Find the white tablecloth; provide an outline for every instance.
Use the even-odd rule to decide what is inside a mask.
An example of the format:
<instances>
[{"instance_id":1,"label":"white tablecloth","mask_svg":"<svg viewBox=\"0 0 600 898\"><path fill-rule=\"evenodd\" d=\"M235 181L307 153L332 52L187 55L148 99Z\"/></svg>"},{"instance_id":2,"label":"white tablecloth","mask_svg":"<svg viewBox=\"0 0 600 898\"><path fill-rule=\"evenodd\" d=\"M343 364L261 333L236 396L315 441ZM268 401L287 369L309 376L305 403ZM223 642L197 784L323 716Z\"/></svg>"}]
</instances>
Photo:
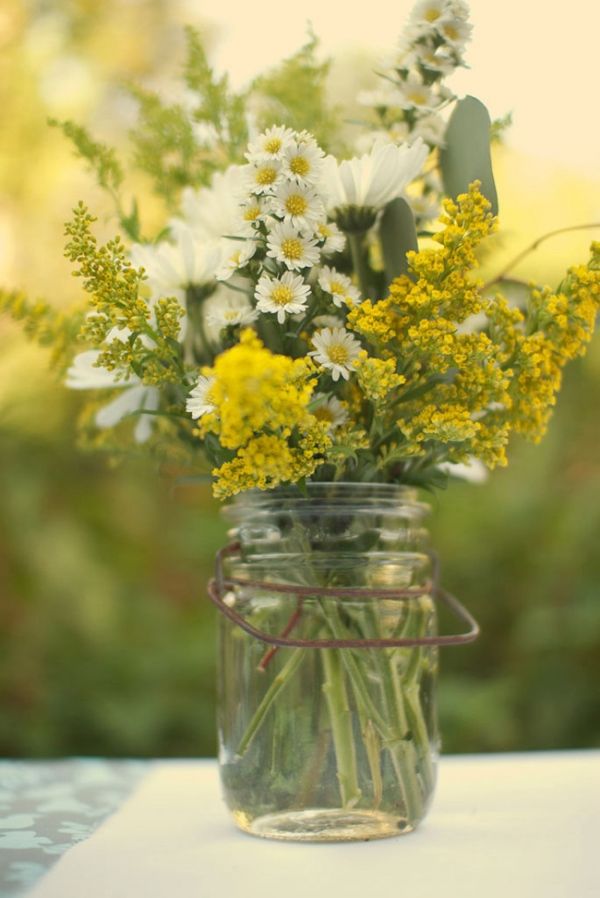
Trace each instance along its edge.
<instances>
[{"instance_id":1,"label":"white tablecloth","mask_svg":"<svg viewBox=\"0 0 600 898\"><path fill-rule=\"evenodd\" d=\"M416 832L396 838L365 843L319 844L276 842L251 837L236 830L220 797L215 761L159 763L119 811L88 840L71 849L29 894L30 898L319 898L326 896L333 898L437 898L598 898L600 894L600 751L575 752L443 757L441 764L438 791L430 815Z\"/></svg>"}]
</instances>

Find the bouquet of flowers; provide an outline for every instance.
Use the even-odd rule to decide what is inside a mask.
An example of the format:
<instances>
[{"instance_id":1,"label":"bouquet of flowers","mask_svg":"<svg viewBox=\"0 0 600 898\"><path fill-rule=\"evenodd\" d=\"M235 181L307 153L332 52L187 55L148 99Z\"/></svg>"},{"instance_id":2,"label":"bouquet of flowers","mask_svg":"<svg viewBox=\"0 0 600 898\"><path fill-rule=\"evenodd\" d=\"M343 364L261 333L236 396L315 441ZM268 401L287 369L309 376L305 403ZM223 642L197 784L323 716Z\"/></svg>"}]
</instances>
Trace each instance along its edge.
<instances>
[{"instance_id":1,"label":"bouquet of flowers","mask_svg":"<svg viewBox=\"0 0 600 898\"><path fill-rule=\"evenodd\" d=\"M429 488L443 485L449 474L506 464L506 448L513 431L535 442L544 435L566 362L583 353L592 333L600 299L600 243L593 244L589 263L572 266L556 289L531 285L526 302L515 303L475 277L479 249L496 229L497 200L488 147L499 127L475 97L456 98L445 78L462 64L471 29L463 0L418 0L393 55L381 66L379 89L360 94L365 120L350 136L324 101L325 66L316 63L314 38L275 75L261 77L242 95L211 71L198 36L189 30L184 99L173 106L139 89L140 125L134 136L137 164L151 176L167 210L163 229L145 237L136 200L124 201L124 173L115 153L71 122L59 123L115 202L120 233L104 244L97 242L92 213L80 202L67 226L66 254L87 295L87 304L68 316L16 293L2 292L0 302L53 352L70 388L87 394L80 428L86 441L119 452L125 444L143 445L213 479L215 497L226 498L279 489L296 504L310 487L327 506L336 484L379 484ZM432 654L399 647L382 652L323 649L322 683L341 808L380 807L384 791L396 790L407 828L422 816L432 784L429 724L417 694L432 668ZM256 737L261 728L271 748L292 727L289 689L308 652L303 648L256 658L265 681L234 728L230 782L245 783L256 806L262 780L266 748ZM305 637L366 638L422 635L432 612L424 587L414 613L373 615L342 601L328 605L316 590L312 617L303 598ZM294 564L278 569L278 580L323 588L374 585L370 564L349 573L304 563L317 552L312 522L295 512L278 531ZM327 552L341 552L349 532L379 559L381 524L357 525L359 515L347 510L332 523ZM328 749L321 745L322 758L296 758L306 796ZM249 536L239 563L255 558L252 577L267 580L264 557ZM260 620L282 597L264 592L254 608L248 595L246 613ZM362 751L370 787L361 786L356 764ZM288 613L273 628L290 632ZM403 587L418 583L413 569Z\"/></svg>"},{"instance_id":2,"label":"bouquet of flowers","mask_svg":"<svg viewBox=\"0 0 600 898\"><path fill-rule=\"evenodd\" d=\"M421 0L414 8L397 49L381 71L381 88L358 95L370 113L354 143L366 152L342 161L327 151L335 139L323 126L327 111L314 108L325 71L314 62L314 39L283 72L311 91L305 114L324 135L321 144L308 129L295 127L301 97L289 109L280 105L281 84L257 83L247 96L234 95L210 70L197 35L190 30L185 103L167 108L154 96L138 92L143 115L136 141L139 165L154 176L156 188L175 213L154 240L142 239L137 202L123 212L123 170L114 153L69 121L61 125L115 200L122 233L102 246L93 234L93 217L82 202L68 225L66 253L88 296L89 307L66 317L17 293L2 293L3 305L45 342L54 342L56 359L67 362L66 384L93 397L82 420L85 431L98 430L112 448L129 439L161 450L186 448L195 471L210 470L218 497L315 479L440 485L449 465L483 462L488 467L506 463L506 446L512 430L537 442L545 431L565 363L582 352L591 335L598 304L598 244L593 244L591 263L572 267L556 290L532 286L527 304L520 308L473 278L478 248L496 228L497 201L489 157L490 123L485 107L471 96L457 101L444 80L460 64L471 29L463 0ZM77 340L87 347L73 357ZM276 99L280 121L272 122ZM443 110L455 106L448 122Z\"/></svg>"}]
</instances>

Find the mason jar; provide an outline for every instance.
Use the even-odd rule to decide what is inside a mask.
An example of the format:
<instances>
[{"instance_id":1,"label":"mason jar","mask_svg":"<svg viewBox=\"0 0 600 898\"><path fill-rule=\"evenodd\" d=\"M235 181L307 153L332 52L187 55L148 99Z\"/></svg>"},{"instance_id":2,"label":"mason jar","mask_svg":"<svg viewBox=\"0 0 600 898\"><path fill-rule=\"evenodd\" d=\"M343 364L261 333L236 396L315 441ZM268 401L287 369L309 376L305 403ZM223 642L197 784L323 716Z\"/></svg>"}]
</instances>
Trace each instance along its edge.
<instances>
[{"instance_id":1,"label":"mason jar","mask_svg":"<svg viewBox=\"0 0 600 898\"><path fill-rule=\"evenodd\" d=\"M439 744L436 714L438 644L434 570L425 521L429 509L412 488L396 485L353 483L308 483L303 490L292 488L241 494L224 512L232 526L232 542L222 554L209 592L221 610L218 714L220 771L225 800L238 827L266 838L314 841L370 840L411 832L425 816L434 792Z\"/></svg>"}]
</instances>

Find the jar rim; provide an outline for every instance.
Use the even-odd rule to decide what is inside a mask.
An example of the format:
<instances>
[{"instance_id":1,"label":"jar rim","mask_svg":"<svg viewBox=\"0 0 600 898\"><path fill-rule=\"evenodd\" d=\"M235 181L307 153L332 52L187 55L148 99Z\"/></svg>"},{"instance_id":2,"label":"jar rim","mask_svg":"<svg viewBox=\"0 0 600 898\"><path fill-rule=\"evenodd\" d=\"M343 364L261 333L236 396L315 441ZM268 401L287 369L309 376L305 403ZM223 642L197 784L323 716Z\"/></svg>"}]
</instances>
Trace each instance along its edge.
<instances>
[{"instance_id":1,"label":"jar rim","mask_svg":"<svg viewBox=\"0 0 600 898\"><path fill-rule=\"evenodd\" d=\"M430 507L426 502L421 501L416 487L404 484L371 482L333 481L309 482L300 487L296 485L279 486L269 490L249 490L235 496L232 501L223 506L222 512L226 518L236 520L246 512L253 510L260 511L275 510L282 502L291 509L303 508L316 501L321 504L328 499L333 503L356 507L381 505L386 510L397 510L399 506L411 510L412 514L426 515Z\"/></svg>"}]
</instances>

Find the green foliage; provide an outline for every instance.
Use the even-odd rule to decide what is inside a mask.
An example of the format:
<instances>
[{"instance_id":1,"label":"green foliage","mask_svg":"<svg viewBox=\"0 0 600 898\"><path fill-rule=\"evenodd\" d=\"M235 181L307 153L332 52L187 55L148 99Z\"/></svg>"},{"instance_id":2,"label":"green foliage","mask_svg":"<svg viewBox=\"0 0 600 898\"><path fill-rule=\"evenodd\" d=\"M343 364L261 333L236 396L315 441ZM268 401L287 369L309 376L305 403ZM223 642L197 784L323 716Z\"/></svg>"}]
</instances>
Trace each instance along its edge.
<instances>
[{"instance_id":1,"label":"green foliage","mask_svg":"<svg viewBox=\"0 0 600 898\"><path fill-rule=\"evenodd\" d=\"M482 636L474 645L443 653L440 687L441 728L446 752L465 751L469 743L479 751L511 751L600 746L600 718L596 685L600 674L600 606L597 599L600 569L596 538L600 528L600 470L596 448L600 435L597 418L585 412L600 401L599 348L596 343L593 366L576 361L566 373L561 404L545 441L537 448L522 444L514 449L510 467L494 475L482 489L455 483L435 508L432 540L442 560L443 583L469 607L482 625Z\"/></svg>"},{"instance_id":2,"label":"green foliage","mask_svg":"<svg viewBox=\"0 0 600 898\"><path fill-rule=\"evenodd\" d=\"M0 435L0 565L4 571L0 641L0 756L40 757L78 754L118 756L196 756L215 753L215 613L204 593L215 550L226 542L225 527L206 486L171 487L148 462L137 461L108 471L103 459L75 452L67 425L41 440L3 429ZM483 488L455 482L439 502L432 497L431 539L441 558L443 583L473 612L482 625L482 637L473 645L442 650L439 703L444 752L513 751L600 746L597 683L600 676L600 622L597 596L600 571L597 540L600 524L599 420L586 412L600 402L600 346L596 343L588 360L579 360L566 373L563 397L547 439L538 447L517 446L509 469L495 473ZM74 412L73 396L60 394L65 424Z\"/></svg>"},{"instance_id":3,"label":"green foliage","mask_svg":"<svg viewBox=\"0 0 600 898\"><path fill-rule=\"evenodd\" d=\"M104 245L99 245L91 230L94 220L81 202L74 211L74 220L66 225L66 233L69 238L64 253L75 265L74 276L82 278L84 290L89 294L94 314L88 317L82 329L82 338L102 348L97 365L120 374L132 371L145 385L176 384L186 381L178 340L179 320L185 312L174 297L161 298L152 311L139 291L144 277L143 269L135 269L128 260L125 246L118 235ZM128 339L108 339L113 328L126 329L129 333Z\"/></svg>"},{"instance_id":4,"label":"green foliage","mask_svg":"<svg viewBox=\"0 0 600 898\"><path fill-rule=\"evenodd\" d=\"M243 159L243 149L247 141L247 129L244 112L245 97L231 92L226 74L218 78L210 67L199 33L189 26L186 30L187 44L187 56L184 68L184 78L187 89L194 98L187 103L167 103L156 93L134 85L128 89L139 104L139 120L130 135L134 150L134 163L152 179L156 193L172 208L184 186L198 187L207 184L214 172ZM195 125L211 127L214 138L205 145L196 138Z\"/></svg>"},{"instance_id":5,"label":"green foliage","mask_svg":"<svg viewBox=\"0 0 600 898\"><path fill-rule=\"evenodd\" d=\"M491 143L504 143L505 132L513 125L513 117L512 112L508 112L507 114L491 121L490 138Z\"/></svg>"},{"instance_id":6,"label":"green foliage","mask_svg":"<svg viewBox=\"0 0 600 898\"><path fill-rule=\"evenodd\" d=\"M447 127L445 138L445 144L440 153L440 165L446 194L453 198L466 191L471 183L476 180L481 182L481 192L491 202L493 215L498 215L498 198L493 173L490 153L491 121L486 107L476 98L468 96L457 102Z\"/></svg>"},{"instance_id":7,"label":"green foliage","mask_svg":"<svg viewBox=\"0 0 600 898\"><path fill-rule=\"evenodd\" d=\"M206 182L214 167L206 164L194 138L192 121L180 105L168 105L155 93L133 85L129 90L139 105L140 121L130 135L134 150L134 163L142 171L147 173L153 181L155 192L172 207L182 187L189 185L199 186Z\"/></svg>"},{"instance_id":8,"label":"green foliage","mask_svg":"<svg viewBox=\"0 0 600 898\"><path fill-rule=\"evenodd\" d=\"M93 139L85 128L78 124L68 120L64 121L49 119L49 125L59 128L63 133L73 144L79 156L87 162L94 173L99 185L113 194L118 192L123 183L124 177L123 169L114 149Z\"/></svg>"},{"instance_id":9,"label":"green foliage","mask_svg":"<svg viewBox=\"0 0 600 898\"><path fill-rule=\"evenodd\" d=\"M194 111L194 119L199 122L212 122L217 130L223 133L223 140L228 143L231 162L242 158L242 152L248 140L248 134L245 113L246 98L242 95L233 93L230 88L227 73L217 78L210 67L200 35L194 28L188 26L186 30L187 44L187 57L184 69L185 82L189 90L197 94L198 104Z\"/></svg>"},{"instance_id":10,"label":"green foliage","mask_svg":"<svg viewBox=\"0 0 600 898\"><path fill-rule=\"evenodd\" d=\"M15 321L20 323L27 338L34 340L44 347L52 348L51 364L59 368L65 368L71 360L73 344L80 329L84 317L82 311L74 310L69 313L57 310L43 300L30 300L21 291L10 291L0 288L0 313L6 313Z\"/></svg>"},{"instance_id":11,"label":"green foliage","mask_svg":"<svg viewBox=\"0 0 600 898\"><path fill-rule=\"evenodd\" d=\"M104 459L78 454L69 435L56 432L48 438L18 438L4 430L0 435L0 487L2 491L0 565L3 571L0 643L0 755L34 757L105 754L114 756L205 755L215 754L215 615L203 592L216 548L225 541L224 526L214 519L208 487L193 486L174 490L172 481L157 478L157 471L138 462L108 471Z\"/></svg>"},{"instance_id":12,"label":"green foliage","mask_svg":"<svg viewBox=\"0 0 600 898\"><path fill-rule=\"evenodd\" d=\"M338 109L330 105L327 98L327 78L330 66L329 60L318 62L315 55L320 42L311 30L307 42L293 55L271 71L258 77L251 86L250 95L257 104L257 127L261 130L275 124L282 124L299 131L309 130L324 149L329 149L340 126L340 115Z\"/></svg>"},{"instance_id":13,"label":"green foliage","mask_svg":"<svg viewBox=\"0 0 600 898\"><path fill-rule=\"evenodd\" d=\"M396 278L408 272L407 251L418 251L418 242L414 216L406 200L399 197L387 205L383 213L379 227L379 233L384 260L386 280L388 284Z\"/></svg>"},{"instance_id":14,"label":"green foliage","mask_svg":"<svg viewBox=\"0 0 600 898\"><path fill-rule=\"evenodd\" d=\"M133 240L140 240L140 227L137 202L133 200L130 214L124 212L121 190L125 177L123 168L114 148L93 139L87 130L82 126L69 120L61 121L54 119L48 119L49 125L59 128L62 132L72 143L78 156L88 163L90 169L93 173L99 186L109 194L115 205L118 217L125 233Z\"/></svg>"}]
</instances>

